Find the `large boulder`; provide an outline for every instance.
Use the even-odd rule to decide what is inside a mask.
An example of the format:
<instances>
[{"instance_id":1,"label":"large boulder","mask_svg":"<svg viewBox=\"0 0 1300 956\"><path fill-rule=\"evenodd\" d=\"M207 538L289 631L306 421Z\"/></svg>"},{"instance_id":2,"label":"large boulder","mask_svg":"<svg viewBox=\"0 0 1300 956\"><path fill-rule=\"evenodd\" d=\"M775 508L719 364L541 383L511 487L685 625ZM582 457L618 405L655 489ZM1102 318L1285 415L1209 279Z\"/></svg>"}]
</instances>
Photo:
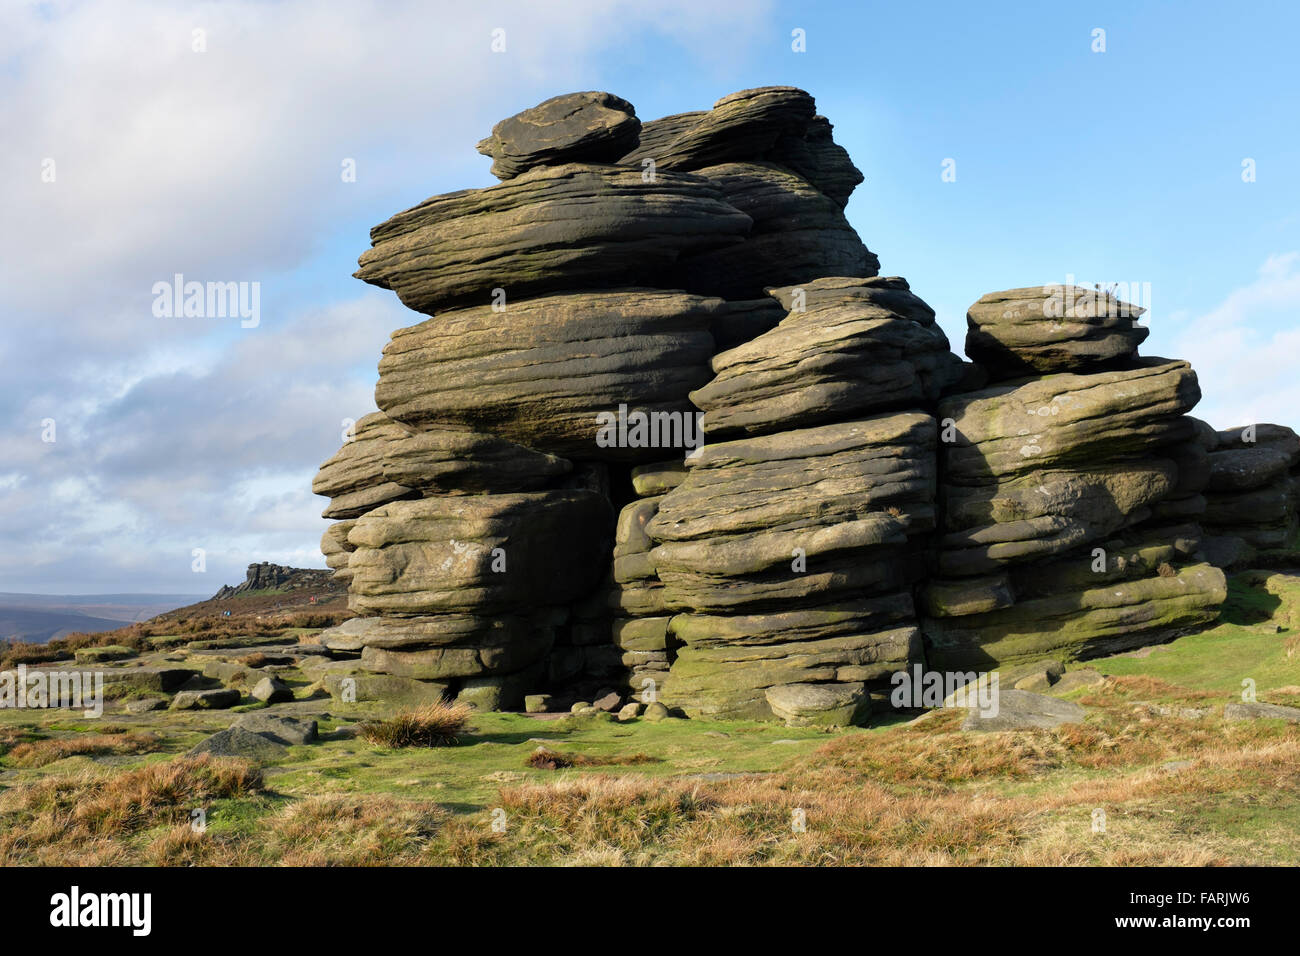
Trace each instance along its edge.
<instances>
[{"instance_id":1,"label":"large boulder","mask_svg":"<svg viewBox=\"0 0 1300 956\"><path fill-rule=\"evenodd\" d=\"M935 425L930 415L908 412L709 445L693 458L685 481L666 495L645 531L659 543L652 556L670 608L725 611L746 606L778 606L796 597L827 601L829 595L892 589L905 584L916 569L898 553L909 537L934 529Z\"/></svg>"},{"instance_id":2,"label":"large boulder","mask_svg":"<svg viewBox=\"0 0 1300 956\"><path fill-rule=\"evenodd\" d=\"M562 289L650 285L682 256L741 242L751 227L751 218L725 202L715 184L697 175L664 171L647 181L640 172L620 167L570 163L536 168L495 186L433 197L371 229L372 248L361 255L355 277L395 292L406 307L428 314L457 306L483 305L494 301L494 290L501 289L509 302Z\"/></svg>"},{"instance_id":3,"label":"large boulder","mask_svg":"<svg viewBox=\"0 0 1300 956\"><path fill-rule=\"evenodd\" d=\"M382 504L417 495L412 489L389 480L383 474L382 463L389 443L407 436L410 431L381 412L374 412L356 421L351 432L352 437L332 457L322 464L312 484L313 493L332 499L322 516L333 519L355 518Z\"/></svg>"},{"instance_id":4,"label":"large boulder","mask_svg":"<svg viewBox=\"0 0 1300 956\"><path fill-rule=\"evenodd\" d=\"M1196 430L1192 420L1185 417L1201 396L1196 376L1187 362L1160 358L1137 359L1132 368L1087 374L1061 373L1005 382L979 391L952 396L940 402L937 413L944 436L947 482L977 486L1051 467L1086 466L1127 456L1148 457L1157 448L1186 441Z\"/></svg>"},{"instance_id":5,"label":"large boulder","mask_svg":"<svg viewBox=\"0 0 1300 956\"><path fill-rule=\"evenodd\" d=\"M477 145L478 152L493 158L492 174L505 181L535 167L575 162L603 163L612 162L636 145L641 126L631 103L609 93L592 91L556 96L499 122L493 127L492 134Z\"/></svg>"},{"instance_id":6,"label":"large boulder","mask_svg":"<svg viewBox=\"0 0 1300 956\"><path fill-rule=\"evenodd\" d=\"M348 604L363 614L417 615L451 613L485 613L576 600L596 585L607 563L614 515L606 498L580 489L510 494L443 497L397 502L375 509L358 520L348 539L355 548L348 565L353 574Z\"/></svg>"},{"instance_id":7,"label":"large boulder","mask_svg":"<svg viewBox=\"0 0 1300 956\"><path fill-rule=\"evenodd\" d=\"M1003 378L1065 371L1078 372L1136 356L1138 347L1150 331L1136 322L1146 309L1126 303L1103 291L1072 286L1048 285L1013 289L985 294L967 312L968 330L965 347L968 357L987 368L994 377Z\"/></svg>"},{"instance_id":8,"label":"large boulder","mask_svg":"<svg viewBox=\"0 0 1300 956\"><path fill-rule=\"evenodd\" d=\"M709 111L683 114L646 124L638 148L622 159L622 163L637 163L646 158L653 159L658 170L692 170L727 162L759 158L774 147L782 137L805 134L815 115L815 100L807 92L793 87L776 86L739 91L720 98Z\"/></svg>"},{"instance_id":9,"label":"large boulder","mask_svg":"<svg viewBox=\"0 0 1300 956\"><path fill-rule=\"evenodd\" d=\"M694 410L687 399L688 392L706 381L713 344L707 324L727 308L723 301L668 291L632 290L546 296L515 302L500 314L487 305L456 310L395 333L380 362L376 401L388 415L418 430L452 422L548 453L586 459L653 460L666 456L657 440L651 447L602 440L602 415L616 416L621 408L654 416L669 415L693 430Z\"/></svg>"},{"instance_id":10,"label":"large boulder","mask_svg":"<svg viewBox=\"0 0 1300 956\"><path fill-rule=\"evenodd\" d=\"M822 278L801 289L787 288L771 290L783 302L800 296L799 305L772 330L713 358L714 379L690 394L693 402L706 412L701 423L711 438L737 434L759 434L826 423L890 408L918 407L934 402L960 375L960 360L950 352L947 338L935 322L933 310L911 292L902 278Z\"/></svg>"}]
</instances>

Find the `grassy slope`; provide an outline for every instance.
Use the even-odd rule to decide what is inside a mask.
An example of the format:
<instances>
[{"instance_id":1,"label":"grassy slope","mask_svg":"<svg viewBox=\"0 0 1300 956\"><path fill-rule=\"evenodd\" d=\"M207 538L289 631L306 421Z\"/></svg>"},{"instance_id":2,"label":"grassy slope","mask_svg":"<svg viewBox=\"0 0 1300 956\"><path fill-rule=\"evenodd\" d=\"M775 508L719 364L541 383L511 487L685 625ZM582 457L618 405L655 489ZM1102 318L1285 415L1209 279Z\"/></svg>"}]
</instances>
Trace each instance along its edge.
<instances>
[{"instance_id":1,"label":"grassy slope","mask_svg":"<svg viewBox=\"0 0 1300 956\"><path fill-rule=\"evenodd\" d=\"M1300 863L1300 727L1275 721L1224 722L1221 704L1238 698L1242 677L1255 679L1260 699L1300 705L1300 662L1292 622L1300 622L1300 579L1244 575L1235 580L1223 624L1156 649L1088 663L1110 679L1070 695L1090 708L1086 722L1052 731L970 735L955 730L956 714L944 713L911 727L898 722L835 733L751 723L540 720L516 714L482 714L456 747L387 751L353 737L291 748L287 758L257 774L220 761L180 762L175 756L231 721L229 713L163 712L136 717L110 713L98 722L53 712L0 712L0 862L278 863L973 863L1022 864ZM655 761L601 771L532 769L525 762L538 745L598 757L648 756ZM318 715L324 732L384 711L379 705L345 705L326 698L279 707ZM210 828L200 836L185 824L194 805L206 808ZM1096 808L1106 811L1106 832L1092 832ZM1287 629L1267 634L1263 618ZM791 822L801 815L807 832L795 832Z\"/></svg>"}]
</instances>

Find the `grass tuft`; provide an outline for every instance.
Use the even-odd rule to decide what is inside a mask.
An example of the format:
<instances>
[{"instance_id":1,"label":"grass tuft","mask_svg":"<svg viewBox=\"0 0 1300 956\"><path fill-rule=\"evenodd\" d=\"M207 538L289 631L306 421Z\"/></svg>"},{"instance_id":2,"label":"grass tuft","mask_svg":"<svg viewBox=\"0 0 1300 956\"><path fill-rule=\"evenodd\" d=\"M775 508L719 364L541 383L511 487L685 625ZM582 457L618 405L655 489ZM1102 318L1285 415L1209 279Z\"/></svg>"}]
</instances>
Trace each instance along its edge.
<instances>
[{"instance_id":1,"label":"grass tuft","mask_svg":"<svg viewBox=\"0 0 1300 956\"><path fill-rule=\"evenodd\" d=\"M458 742L459 735L465 732L474 710L468 704L443 700L405 710L388 719L362 723L358 729L359 735L372 744L388 748L449 746Z\"/></svg>"}]
</instances>

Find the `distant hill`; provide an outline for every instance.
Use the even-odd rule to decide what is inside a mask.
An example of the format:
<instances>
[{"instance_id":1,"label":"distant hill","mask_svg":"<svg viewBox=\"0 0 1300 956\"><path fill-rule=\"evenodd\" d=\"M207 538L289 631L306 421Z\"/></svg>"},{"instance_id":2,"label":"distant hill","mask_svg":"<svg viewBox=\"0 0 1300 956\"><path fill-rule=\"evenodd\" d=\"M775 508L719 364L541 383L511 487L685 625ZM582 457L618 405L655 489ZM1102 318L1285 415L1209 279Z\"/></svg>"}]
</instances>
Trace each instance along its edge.
<instances>
[{"instance_id":1,"label":"distant hill","mask_svg":"<svg viewBox=\"0 0 1300 956\"><path fill-rule=\"evenodd\" d=\"M0 592L0 641L10 640L31 643L44 643L72 632L94 633L118 629L125 624L141 621L202 599L198 595L153 594L43 595L7 592Z\"/></svg>"}]
</instances>

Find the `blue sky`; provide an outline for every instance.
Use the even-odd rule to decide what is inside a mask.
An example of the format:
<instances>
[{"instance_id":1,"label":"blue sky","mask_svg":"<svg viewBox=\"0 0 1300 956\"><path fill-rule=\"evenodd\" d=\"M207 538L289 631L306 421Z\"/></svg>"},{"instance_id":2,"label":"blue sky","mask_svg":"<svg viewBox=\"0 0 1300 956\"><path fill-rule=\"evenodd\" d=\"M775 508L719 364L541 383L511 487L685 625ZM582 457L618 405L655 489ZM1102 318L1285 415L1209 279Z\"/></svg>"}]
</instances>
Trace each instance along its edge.
<instances>
[{"instance_id":1,"label":"blue sky","mask_svg":"<svg viewBox=\"0 0 1300 956\"><path fill-rule=\"evenodd\" d=\"M1197 412L1220 428L1251 420L1297 424L1300 389L1293 367L1300 350L1300 80L1292 50L1300 16L1289 4L1259 3L1228 12L1209 3L908 3L617 2L483 3L350 2L124 2L7 4L0 13L0 205L6 211L0 259L0 354L8 371L0 400L0 592L214 591L256 559L319 566L320 500L309 493L314 468L338 446L341 420L371 410L376 361L390 331L418 320L390 295L350 278L370 226L432 194L495 182L473 145L498 119L564 91L604 88L633 102L643 119L707 106L734 89L787 83L808 89L865 176L846 212L887 273L907 276L961 350L965 307L989 290L1062 281L1150 284L1148 353L1191 359L1207 396ZM194 280L260 282L261 324L244 330L235 319L162 319L152 314L152 285L179 272ZM491 30L506 30L506 52L490 51ZM355 159L357 182L342 182L340 165ZM792 30L804 30L807 52L791 51ZM41 441L44 420L56 421L56 441ZM205 551L206 571L192 571L194 548ZM1245 159L1254 160L1255 182L1241 179ZM1105 30L1105 52L1094 52L1094 30ZM954 161L955 182L942 181L944 160Z\"/></svg>"}]
</instances>

